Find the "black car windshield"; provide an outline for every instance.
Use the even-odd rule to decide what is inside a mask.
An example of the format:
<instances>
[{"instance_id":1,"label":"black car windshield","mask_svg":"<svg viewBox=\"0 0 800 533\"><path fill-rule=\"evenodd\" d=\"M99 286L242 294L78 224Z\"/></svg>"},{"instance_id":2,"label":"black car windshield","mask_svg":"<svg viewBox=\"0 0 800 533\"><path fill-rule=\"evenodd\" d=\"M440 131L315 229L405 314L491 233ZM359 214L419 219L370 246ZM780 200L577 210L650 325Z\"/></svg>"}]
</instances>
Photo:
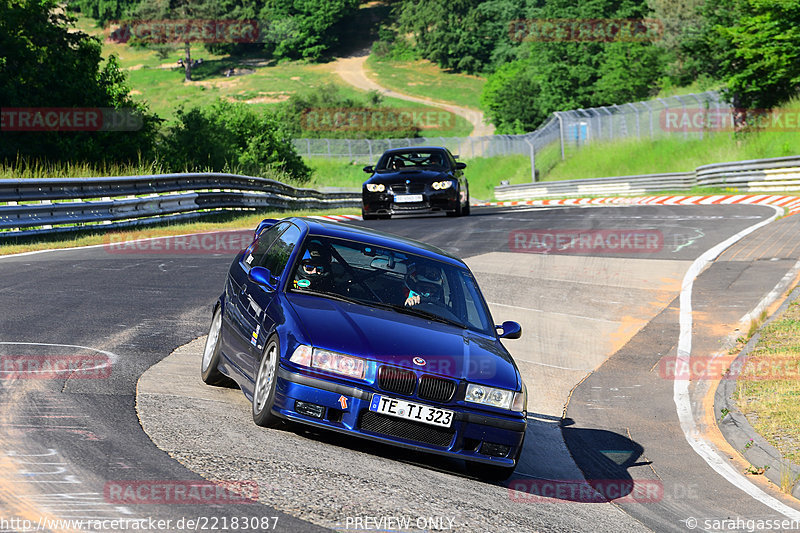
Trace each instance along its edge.
<instances>
[{"instance_id":1,"label":"black car windshield","mask_svg":"<svg viewBox=\"0 0 800 533\"><path fill-rule=\"evenodd\" d=\"M293 292L314 293L322 296L390 309L396 312L412 315L491 335L493 331L486 305L470 271L439 260L349 240L309 235L297 260L288 289Z\"/></svg>"},{"instance_id":2,"label":"black car windshield","mask_svg":"<svg viewBox=\"0 0 800 533\"><path fill-rule=\"evenodd\" d=\"M450 168L446 156L441 150L421 150L417 151L411 151L395 152L383 155L376 168L379 172L388 170L393 171L407 169L423 169L428 168L440 170Z\"/></svg>"}]
</instances>

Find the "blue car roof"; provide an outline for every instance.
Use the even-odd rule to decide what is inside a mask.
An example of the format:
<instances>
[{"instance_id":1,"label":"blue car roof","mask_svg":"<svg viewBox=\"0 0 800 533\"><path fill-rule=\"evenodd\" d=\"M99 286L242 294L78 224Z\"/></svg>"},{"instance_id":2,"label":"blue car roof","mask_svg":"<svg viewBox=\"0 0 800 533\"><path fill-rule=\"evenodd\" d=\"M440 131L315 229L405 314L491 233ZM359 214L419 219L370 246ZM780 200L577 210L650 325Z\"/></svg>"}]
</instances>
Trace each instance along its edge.
<instances>
[{"instance_id":1,"label":"blue car roof","mask_svg":"<svg viewBox=\"0 0 800 533\"><path fill-rule=\"evenodd\" d=\"M457 257L437 247L418 241L386 232L349 224L304 217L292 217L287 220L307 225L310 234L359 241L378 247L389 248L408 253L420 255L431 259L443 261L461 268L467 268L464 262Z\"/></svg>"}]
</instances>

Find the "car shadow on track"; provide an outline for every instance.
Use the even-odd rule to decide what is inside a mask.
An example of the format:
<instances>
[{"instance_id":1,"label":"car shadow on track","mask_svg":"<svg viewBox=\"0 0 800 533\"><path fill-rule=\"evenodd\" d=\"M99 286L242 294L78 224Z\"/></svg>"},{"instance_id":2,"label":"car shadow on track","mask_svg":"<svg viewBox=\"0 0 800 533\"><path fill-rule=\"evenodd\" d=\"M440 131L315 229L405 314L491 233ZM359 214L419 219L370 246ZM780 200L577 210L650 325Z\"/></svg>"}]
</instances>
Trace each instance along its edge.
<instances>
[{"instance_id":1,"label":"car shadow on track","mask_svg":"<svg viewBox=\"0 0 800 533\"><path fill-rule=\"evenodd\" d=\"M525 445L517 469L505 484L511 489L510 496L513 500L525 503L540 503L565 501L585 503L606 503L612 501L639 501L645 497L656 497L662 492L659 482L634 480L628 472L629 467L650 464L645 462L638 462L643 452L643 447L625 436L602 430L575 428L572 419L531 413L528 417Z\"/></svg>"}]
</instances>

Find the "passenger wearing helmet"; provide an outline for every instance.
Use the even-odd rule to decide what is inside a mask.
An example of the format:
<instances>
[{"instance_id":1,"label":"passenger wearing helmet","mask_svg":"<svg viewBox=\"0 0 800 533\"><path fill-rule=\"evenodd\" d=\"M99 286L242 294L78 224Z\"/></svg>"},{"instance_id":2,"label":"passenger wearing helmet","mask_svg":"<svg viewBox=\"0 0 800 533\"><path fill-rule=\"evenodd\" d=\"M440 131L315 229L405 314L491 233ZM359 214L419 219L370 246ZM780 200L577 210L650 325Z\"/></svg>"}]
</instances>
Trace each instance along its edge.
<instances>
[{"instance_id":1,"label":"passenger wearing helmet","mask_svg":"<svg viewBox=\"0 0 800 533\"><path fill-rule=\"evenodd\" d=\"M437 269L429 266L419 265L412 263L408 266L405 278L405 282L408 292L406 296L405 305L410 307L419 304L422 300L437 302L441 303L442 297L442 285L441 272Z\"/></svg>"},{"instance_id":2,"label":"passenger wearing helmet","mask_svg":"<svg viewBox=\"0 0 800 533\"><path fill-rule=\"evenodd\" d=\"M310 288L318 291L329 292L333 287L333 283L331 275L331 254L327 247L317 240L312 240L307 245L299 265L295 273L294 288Z\"/></svg>"}]
</instances>

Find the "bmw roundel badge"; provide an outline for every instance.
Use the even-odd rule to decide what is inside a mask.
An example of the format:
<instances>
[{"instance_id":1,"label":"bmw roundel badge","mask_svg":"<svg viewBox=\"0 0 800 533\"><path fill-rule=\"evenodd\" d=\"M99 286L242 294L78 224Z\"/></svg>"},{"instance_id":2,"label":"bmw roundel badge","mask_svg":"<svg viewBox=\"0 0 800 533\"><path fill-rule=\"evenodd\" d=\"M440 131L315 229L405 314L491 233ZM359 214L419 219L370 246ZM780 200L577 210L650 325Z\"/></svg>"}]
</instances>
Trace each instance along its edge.
<instances>
[{"instance_id":1,"label":"bmw roundel badge","mask_svg":"<svg viewBox=\"0 0 800 533\"><path fill-rule=\"evenodd\" d=\"M414 357L413 359L413 363L418 366L425 366L426 364L426 360L420 357Z\"/></svg>"}]
</instances>

